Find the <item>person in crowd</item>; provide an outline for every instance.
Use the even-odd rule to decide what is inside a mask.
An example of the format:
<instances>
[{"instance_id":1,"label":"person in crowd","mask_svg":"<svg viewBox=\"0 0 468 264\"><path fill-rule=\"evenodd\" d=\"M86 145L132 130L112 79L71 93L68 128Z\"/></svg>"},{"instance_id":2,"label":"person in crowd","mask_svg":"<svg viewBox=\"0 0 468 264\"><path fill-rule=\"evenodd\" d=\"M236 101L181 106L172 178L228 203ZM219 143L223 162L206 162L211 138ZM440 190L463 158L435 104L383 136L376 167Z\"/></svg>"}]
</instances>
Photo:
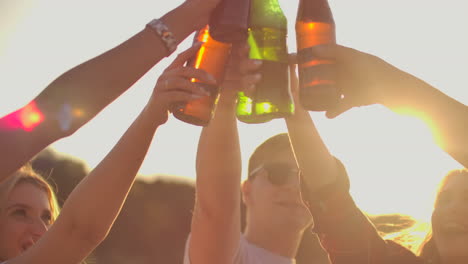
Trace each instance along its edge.
<instances>
[{"instance_id":1,"label":"person in crowd","mask_svg":"<svg viewBox=\"0 0 468 264\"><path fill-rule=\"evenodd\" d=\"M329 254L332 263L373 263L405 263L409 264L424 263L451 264L468 263L468 249L467 245L468 209L465 204L468 185L468 171L464 169L451 171L442 181L436 200L432 217L432 231L428 236L418 255L391 241L386 241L379 236L374 227L355 204L349 193L349 180L344 167L337 165L328 151L309 116L304 114L301 122L293 122L287 119L289 135L299 167L303 173L303 180L306 191L304 197L314 218L315 225L314 229L321 238L322 244ZM338 45L326 45L316 47L312 50L315 57L323 59L332 59L336 61L337 71L336 85L343 95L337 107L328 111L327 116L332 118L353 107L379 103L393 110L410 109L425 121L432 125L439 146L465 167L468 163L468 158L466 130L468 126L468 108L463 104L451 98L425 82L389 64L378 57ZM309 155L311 149L322 149L324 155ZM324 173L318 174L313 172L321 165Z\"/></svg>"},{"instance_id":2,"label":"person in crowd","mask_svg":"<svg viewBox=\"0 0 468 264\"><path fill-rule=\"evenodd\" d=\"M467 263L468 259L467 235L468 217L468 210L465 204L468 185L468 171L464 169L452 171L442 180L435 203L432 219L432 231L428 235L417 256L407 249L391 241L383 240L368 219L356 206L349 194L350 183L344 166L333 157L322 140L309 114L299 105L294 115L286 119L290 139L296 160L302 174L303 197L314 218L314 231L319 234L322 244L328 252L332 263L406 263L410 264L423 263L452 264ZM465 167L468 165L468 158L466 130L468 126L468 108L463 104L446 95L423 81L389 64L378 57L338 45L322 45L312 49L313 55L321 59L331 59L336 61L337 73L336 85L342 96L337 105L325 113L329 118L333 118L353 107L368 105L378 103L398 112L402 110L409 110L434 128L434 135L439 146ZM246 92L255 88L255 83L261 78L255 70L261 66L253 61L243 60L252 67L241 67L241 72L245 74L242 87L249 87ZM293 94L298 105L297 80L293 70L291 75Z\"/></svg>"},{"instance_id":3,"label":"person in crowd","mask_svg":"<svg viewBox=\"0 0 468 264\"><path fill-rule=\"evenodd\" d=\"M299 166L304 173L304 182L309 191L306 199L309 203L316 224L315 228L328 252L333 263L438 263L447 264L466 263L468 255L466 228L468 221L468 212L463 203L463 190L468 189L467 173L466 169L452 172L443 180L436 200L432 218L432 231L423 247L418 257L408 250L390 241L384 241L377 233L366 217L356 206L349 194L349 181L345 172L335 169L329 162L329 172L320 175L308 173L312 160L307 154L307 149L316 146L319 141L319 137L290 132L290 136ZM393 110L410 109L416 113L424 113L424 121L431 123L441 148L464 166L468 165L468 153L465 147L468 139L465 135L465 131L468 126L468 107L444 94L425 82L389 64L378 57L349 48L337 45L326 45L313 48L314 55L320 58L334 59L337 64L337 86L344 96L335 109L326 112L329 117L334 117L353 107L379 103ZM309 131L316 130L309 121Z\"/></svg>"},{"instance_id":4,"label":"person in crowd","mask_svg":"<svg viewBox=\"0 0 468 264\"><path fill-rule=\"evenodd\" d=\"M197 172L196 187L196 200L193 213L191 231L187 242L184 263L188 264L209 263L236 263L240 264L257 263L295 263L295 257L304 232L312 225L312 218L301 198L300 175L291 147L288 135L283 133L271 137L257 147L249 159L247 179L241 184L241 158L235 110L238 89L260 80L259 74L250 74L251 70L255 70L260 65L258 61L247 59L248 46L239 49L238 57L234 56L221 89L221 94L214 118L207 127L203 128L199 141L196 165ZM241 229L240 200L246 205L246 226L243 233ZM315 150L311 150L309 155L316 155Z\"/></svg>"},{"instance_id":5,"label":"person in crowd","mask_svg":"<svg viewBox=\"0 0 468 264\"><path fill-rule=\"evenodd\" d=\"M178 102L184 102L209 95L205 91L189 81L192 77L211 83L213 77L201 70L184 67L185 61L196 54L200 46L195 45L179 55L160 77L147 104L133 123L105 158L79 183L66 200L60 214L54 192L43 178L25 166L9 176L2 175L4 180L0 185L0 262L10 264L51 263L80 263L107 235L121 208L132 185L140 166L143 161L156 130L167 121L169 105Z\"/></svg>"},{"instance_id":6,"label":"person in crowd","mask_svg":"<svg viewBox=\"0 0 468 264\"><path fill-rule=\"evenodd\" d=\"M160 18L150 21L145 28L119 45L69 70L61 75L50 84L27 105L5 116L0 119L0 181L4 180L6 176L13 173L40 151L55 141L68 136L72 134L95 116L105 107L123 93L165 56L169 56L176 48L178 43L182 41L191 33L207 24L211 12L221 0L185 0L182 4Z\"/></svg>"}]
</instances>

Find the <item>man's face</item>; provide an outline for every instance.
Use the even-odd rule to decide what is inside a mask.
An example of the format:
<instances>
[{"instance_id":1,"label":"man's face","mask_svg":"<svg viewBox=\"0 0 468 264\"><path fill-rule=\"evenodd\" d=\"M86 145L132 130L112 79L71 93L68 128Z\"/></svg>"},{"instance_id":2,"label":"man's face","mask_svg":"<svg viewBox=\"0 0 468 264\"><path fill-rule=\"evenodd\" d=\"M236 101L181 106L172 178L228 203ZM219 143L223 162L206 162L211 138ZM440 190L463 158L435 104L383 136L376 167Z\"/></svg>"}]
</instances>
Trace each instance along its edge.
<instances>
[{"instance_id":1,"label":"man's face","mask_svg":"<svg viewBox=\"0 0 468 264\"><path fill-rule=\"evenodd\" d=\"M302 231L312 223L312 216L303 202L301 198L300 187L300 175L294 158L292 152L277 155L262 164L257 168L253 169L249 178L244 184L243 188L244 202L245 202L249 213L249 217L248 221L255 221L257 225L261 226L291 230L291 232L297 232Z\"/></svg>"}]
</instances>

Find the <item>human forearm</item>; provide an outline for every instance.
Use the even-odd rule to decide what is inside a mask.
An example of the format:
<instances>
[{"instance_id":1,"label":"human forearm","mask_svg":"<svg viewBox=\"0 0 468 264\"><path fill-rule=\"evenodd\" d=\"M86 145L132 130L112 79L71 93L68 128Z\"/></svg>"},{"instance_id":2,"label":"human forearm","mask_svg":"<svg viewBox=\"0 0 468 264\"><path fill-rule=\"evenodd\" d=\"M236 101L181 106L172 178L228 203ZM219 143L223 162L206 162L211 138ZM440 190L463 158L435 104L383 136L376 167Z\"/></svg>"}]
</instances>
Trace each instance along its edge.
<instances>
[{"instance_id":1,"label":"human forearm","mask_svg":"<svg viewBox=\"0 0 468 264\"><path fill-rule=\"evenodd\" d=\"M240 232L240 187L241 165L239 143L236 118L234 112L234 101L225 102L228 98L221 96L214 119L203 130L200 137L197 156L197 171L196 200L192 223L192 231L189 253L192 264L205 263L228 263L237 249Z\"/></svg>"},{"instance_id":2,"label":"human forearm","mask_svg":"<svg viewBox=\"0 0 468 264\"><path fill-rule=\"evenodd\" d=\"M235 114L235 105L233 101L224 100L222 96L215 114L209 125L202 130L199 142L197 156L197 199L204 207L220 209L230 207L237 207L240 200L239 195L239 189L241 170L240 149L237 128L237 122Z\"/></svg>"},{"instance_id":3,"label":"human forearm","mask_svg":"<svg viewBox=\"0 0 468 264\"><path fill-rule=\"evenodd\" d=\"M336 107L327 111L327 116L332 118L344 112L353 107L375 104L381 104L397 112L401 109L405 113L414 115L423 120L433 129L438 144L449 154L465 166L468 166L468 155L466 149L468 142L465 131L468 127L468 107L444 94L425 82L408 73L401 70L378 57L346 47L338 45L325 45L312 48L313 56L324 59L334 59L337 63L336 85L343 95Z\"/></svg>"},{"instance_id":4,"label":"human forearm","mask_svg":"<svg viewBox=\"0 0 468 264\"><path fill-rule=\"evenodd\" d=\"M59 120L58 116L63 116L65 107L70 107L74 115L68 116L70 125L57 133L58 137L72 133L92 118L100 111L130 87L160 60L166 56L168 52L160 37L152 29L145 28L126 41L114 48L69 70L54 81L35 99L40 109L48 118L47 120L63 123L63 118ZM201 13L196 9L190 10L188 4L184 3L161 18L173 33L178 44L196 29L196 25L201 19L195 16ZM180 18L184 18L184 23L180 23Z\"/></svg>"},{"instance_id":5,"label":"human forearm","mask_svg":"<svg viewBox=\"0 0 468 264\"><path fill-rule=\"evenodd\" d=\"M450 97L421 80L408 74L405 78L401 78L397 85L401 85L405 93L400 95L395 99L391 97L388 101L384 101L384 105L398 112L412 115L424 121L432 131L437 144L445 151L464 166L468 166L468 152L466 147L468 146L468 137L465 135L468 128L468 107Z\"/></svg>"},{"instance_id":6,"label":"human forearm","mask_svg":"<svg viewBox=\"0 0 468 264\"><path fill-rule=\"evenodd\" d=\"M156 117L146 108L134 122L117 144L101 163L75 188L66 201L61 213L56 221L38 242L27 251L16 259L12 263L79 263L102 241L107 234L118 213L133 182L139 166L142 161L158 123L151 120ZM57 247L61 250L56 251Z\"/></svg>"},{"instance_id":7,"label":"human forearm","mask_svg":"<svg viewBox=\"0 0 468 264\"><path fill-rule=\"evenodd\" d=\"M35 155L55 140L53 133L54 130L45 124L41 123L32 129L28 129L29 125L22 122L22 118L29 118L23 114L28 111L22 109L10 114L4 117L0 118L0 182L2 181L12 174L31 159Z\"/></svg>"},{"instance_id":8,"label":"human forearm","mask_svg":"<svg viewBox=\"0 0 468 264\"><path fill-rule=\"evenodd\" d=\"M20 122L30 122L26 116L19 116L14 113L0 120L0 148L5 151L0 153L0 181L7 177L28 161L41 150L57 140L72 134L95 116L104 108L122 94L167 54L167 50L160 38L151 30L145 28L118 46L65 72L50 84L29 104L15 113L27 112L31 105L35 105L35 113L44 117L39 122L25 125ZM211 6L193 8L193 3L184 3L161 18L174 34L177 44L183 40L200 25L207 22ZM183 23L179 22L183 18ZM6 150L10 150L7 154Z\"/></svg>"},{"instance_id":9,"label":"human forearm","mask_svg":"<svg viewBox=\"0 0 468 264\"><path fill-rule=\"evenodd\" d=\"M320 189L328 184L333 183L335 180L337 172L337 168L335 159L329 152L327 147L320 136L308 112L299 106L298 108L293 116L286 118L286 122L290 139L298 165L303 175L303 180L310 190L313 191Z\"/></svg>"},{"instance_id":10,"label":"human forearm","mask_svg":"<svg viewBox=\"0 0 468 264\"><path fill-rule=\"evenodd\" d=\"M84 239L96 244L105 237L120 210L123 203L134 181L136 175L149 147L151 140L158 125L154 120L156 118L151 109L145 108L143 111L115 146L99 165L78 185L67 200L61 213L62 221L69 228L69 232L77 238Z\"/></svg>"}]
</instances>

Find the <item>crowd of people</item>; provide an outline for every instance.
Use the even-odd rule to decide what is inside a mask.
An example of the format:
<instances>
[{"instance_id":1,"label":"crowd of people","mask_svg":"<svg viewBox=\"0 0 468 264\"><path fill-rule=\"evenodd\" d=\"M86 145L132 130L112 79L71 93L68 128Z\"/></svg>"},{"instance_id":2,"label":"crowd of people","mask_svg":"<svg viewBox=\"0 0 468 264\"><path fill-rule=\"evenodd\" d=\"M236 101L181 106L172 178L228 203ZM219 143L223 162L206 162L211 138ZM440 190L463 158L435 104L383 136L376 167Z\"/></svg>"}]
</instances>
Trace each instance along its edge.
<instances>
[{"instance_id":1,"label":"crowd of people","mask_svg":"<svg viewBox=\"0 0 468 264\"><path fill-rule=\"evenodd\" d=\"M253 263L293 263L303 234L307 229L317 233L332 263L400 263L411 264L422 263L449 264L468 263L468 208L467 204L468 169L449 171L440 184L432 216L432 229L417 254L392 241L384 240L354 202L349 192L350 182L344 164L330 152L320 136L308 111L300 107L295 55L290 55L291 88L296 105L295 115L285 118L287 133L275 135L259 145L249 159L247 179L241 183L241 156L235 109L237 92L251 93L262 76L258 72L262 62L248 59L248 45L236 45L233 49L224 82L219 83L221 93L213 120L202 130L198 145L196 165L196 195L190 235L187 239L184 262L193 264L222 263L248 264ZM30 104L0 119L0 263L16 264L29 263L80 263L106 237L121 209L158 127L167 122L170 104L206 96L207 92L189 80L195 78L211 84L215 79L204 71L184 66L186 61L195 55L200 46L196 45L179 54L160 76L146 106L111 151L78 185L60 209L51 186L28 166L28 162L40 151L57 140L70 136L130 87L152 67L175 50L177 45L190 34L208 23L208 17L220 0L188 0L159 19L151 21L145 28L120 45L62 74L41 92ZM468 108L425 82L389 64L378 57L350 48L334 44L314 47L312 51L317 58L335 60L337 68L336 84L342 96L336 107L325 112L330 119L354 107L378 103L392 110L407 108L426 113L441 139L440 148L464 166L468 166L468 138L465 133L468 123ZM31 129L25 129L18 118L33 107L45 118ZM241 228L241 201L245 204L247 212L245 230ZM86 109L86 115L74 115L74 109Z\"/></svg>"}]
</instances>

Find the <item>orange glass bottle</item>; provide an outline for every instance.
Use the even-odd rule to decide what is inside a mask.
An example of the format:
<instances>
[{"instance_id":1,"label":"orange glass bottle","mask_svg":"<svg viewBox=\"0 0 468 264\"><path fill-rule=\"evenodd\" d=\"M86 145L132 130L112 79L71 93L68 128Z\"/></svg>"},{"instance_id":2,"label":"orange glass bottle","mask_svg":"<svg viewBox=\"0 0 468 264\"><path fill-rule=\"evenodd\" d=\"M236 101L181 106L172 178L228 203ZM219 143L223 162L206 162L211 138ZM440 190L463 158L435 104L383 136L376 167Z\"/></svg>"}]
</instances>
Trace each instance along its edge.
<instances>
[{"instance_id":1,"label":"orange glass bottle","mask_svg":"<svg viewBox=\"0 0 468 264\"><path fill-rule=\"evenodd\" d=\"M328 60L321 60L314 58L310 51L310 48L317 45L325 44L336 43L335 25L332 13L327 0L300 0L297 14L296 23L297 52L299 68L299 82L300 88L299 93L301 105L307 110L316 111L326 111L336 104L340 95L335 85L335 66L334 61Z\"/></svg>"},{"instance_id":2,"label":"orange glass bottle","mask_svg":"<svg viewBox=\"0 0 468 264\"><path fill-rule=\"evenodd\" d=\"M232 44L219 42L211 38L208 25L195 35L194 43L199 42L203 43L198 52L195 58L186 63L188 66L204 70L213 76L219 85L223 81L225 69L230 53ZM176 104L171 107L171 111L176 118L188 123L201 126L205 126L209 123L213 116L219 94L219 86L205 83L197 79L193 78L191 81L198 84L211 94L210 95L197 99L192 100L187 102L183 102Z\"/></svg>"}]
</instances>

